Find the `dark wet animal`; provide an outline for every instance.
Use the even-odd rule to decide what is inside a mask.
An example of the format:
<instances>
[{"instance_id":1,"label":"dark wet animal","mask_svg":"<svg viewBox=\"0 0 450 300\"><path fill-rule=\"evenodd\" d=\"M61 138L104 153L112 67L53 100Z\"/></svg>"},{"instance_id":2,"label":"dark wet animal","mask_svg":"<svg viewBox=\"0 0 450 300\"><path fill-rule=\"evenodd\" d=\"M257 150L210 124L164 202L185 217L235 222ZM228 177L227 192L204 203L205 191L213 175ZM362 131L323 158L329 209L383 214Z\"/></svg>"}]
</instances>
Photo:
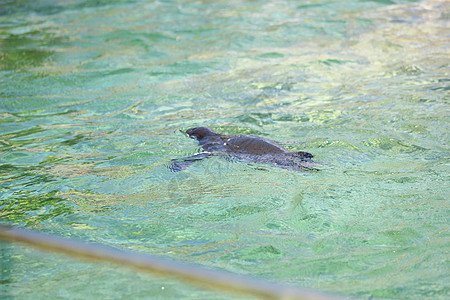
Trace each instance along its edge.
<instances>
[{"instance_id":1,"label":"dark wet animal","mask_svg":"<svg viewBox=\"0 0 450 300\"><path fill-rule=\"evenodd\" d=\"M317 170L313 161L312 162L313 155L307 152L290 152L272 141L258 136L238 135L230 136L216 133L212 130L206 127L198 127L187 130L186 135L199 141L199 145L203 148L203 152L194 155L180 160L174 160L169 168L173 171L180 171L185 169L195 162L211 156L219 155L246 162L260 164L267 164L279 167L298 171L313 170Z\"/></svg>"}]
</instances>

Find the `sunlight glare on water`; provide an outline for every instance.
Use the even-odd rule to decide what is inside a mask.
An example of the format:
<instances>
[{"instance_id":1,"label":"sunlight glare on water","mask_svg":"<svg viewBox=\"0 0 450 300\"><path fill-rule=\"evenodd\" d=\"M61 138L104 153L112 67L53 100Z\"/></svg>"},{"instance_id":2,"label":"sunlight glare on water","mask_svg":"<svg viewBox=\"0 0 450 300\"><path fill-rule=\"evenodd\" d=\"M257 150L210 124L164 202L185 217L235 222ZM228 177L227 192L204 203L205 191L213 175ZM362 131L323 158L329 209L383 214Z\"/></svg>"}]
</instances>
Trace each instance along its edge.
<instances>
[{"instance_id":1,"label":"sunlight glare on water","mask_svg":"<svg viewBox=\"0 0 450 300\"><path fill-rule=\"evenodd\" d=\"M449 157L449 27L450 5L445 1L164 1L66 1L4 1L0 3L0 214L1 223L178 260L216 269L363 299L448 299L448 283ZM154 278L110 266L85 263L9 243L2 243L0 292L9 299L72 298L229 299L225 296L162 278ZM309 151L322 166L319 172L298 172L214 157L199 161L180 173L169 171L170 161L198 153L198 145L179 131L205 125L220 133L258 135L275 141L292 151Z\"/></svg>"}]
</instances>

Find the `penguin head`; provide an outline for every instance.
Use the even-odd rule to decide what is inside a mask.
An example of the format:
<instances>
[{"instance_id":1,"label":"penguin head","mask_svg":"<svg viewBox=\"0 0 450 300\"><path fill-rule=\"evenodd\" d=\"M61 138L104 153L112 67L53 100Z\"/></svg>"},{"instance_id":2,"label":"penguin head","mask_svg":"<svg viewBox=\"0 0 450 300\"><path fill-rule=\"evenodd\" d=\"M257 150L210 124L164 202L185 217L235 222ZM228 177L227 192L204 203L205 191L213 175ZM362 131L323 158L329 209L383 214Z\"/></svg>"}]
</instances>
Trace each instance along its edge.
<instances>
[{"instance_id":1,"label":"penguin head","mask_svg":"<svg viewBox=\"0 0 450 300\"><path fill-rule=\"evenodd\" d=\"M206 127L198 127L196 128L192 128L186 131L190 138L194 138L198 140L200 140L206 137L211 136L217 135L215 132L210 129Z\"/></svg>"}]
</instances>

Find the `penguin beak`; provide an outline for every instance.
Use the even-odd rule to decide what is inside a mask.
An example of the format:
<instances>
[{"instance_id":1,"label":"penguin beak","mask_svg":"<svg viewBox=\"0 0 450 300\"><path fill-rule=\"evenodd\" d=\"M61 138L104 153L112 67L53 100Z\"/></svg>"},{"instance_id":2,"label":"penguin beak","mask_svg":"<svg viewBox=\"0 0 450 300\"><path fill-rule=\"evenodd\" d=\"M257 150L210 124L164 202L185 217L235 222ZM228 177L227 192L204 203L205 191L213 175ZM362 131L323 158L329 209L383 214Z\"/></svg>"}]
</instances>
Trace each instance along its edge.
<instances>
[{"instance_id":1,"label":"penguin beak","mask_svg":"<svg viewBox=\"0 0 450 300\"><path fill-rule=\"evenodd\" d=\"M190 137L192 138L192 136L191 135L194 129L192 128L190 129L189 129L184 133L186 134Z\"/></svg>"}]
</instances>

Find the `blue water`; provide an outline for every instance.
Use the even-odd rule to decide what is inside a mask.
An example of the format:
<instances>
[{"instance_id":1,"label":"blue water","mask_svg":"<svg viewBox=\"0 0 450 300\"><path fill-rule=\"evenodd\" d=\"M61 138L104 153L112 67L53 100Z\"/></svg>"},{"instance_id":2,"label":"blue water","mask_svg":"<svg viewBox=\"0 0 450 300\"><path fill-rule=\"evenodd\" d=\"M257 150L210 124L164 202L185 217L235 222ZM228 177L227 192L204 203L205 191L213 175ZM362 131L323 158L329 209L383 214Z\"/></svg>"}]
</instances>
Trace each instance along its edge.
<instances>
[{"instance_id":1,"label":"blue water","mask_svg":"<svg viewBox=\"0 0 450 300\"><path fill-rule=\"evenodd\" d=\"M0 1L0 223L168 258L272 281L365 299L449 299L448 279L449 237L449 92L450 5L445 1L103 1ZM2 243L0 291L5 299L79 298L136 299L228 299L229 295L206 291L183 283L124 270L111 265L80 262L70 258L40 252L18 244ZM264 165L247 164L216 157L195 163L185 171L174 173L167 168L171 160L193 155L199 150L195 142L179 132L195 126L207 126L223 134L255 134L275 141L292 151L310 151L321 164L321 171L301 173Z\"/></svg>"}]
</instances>

